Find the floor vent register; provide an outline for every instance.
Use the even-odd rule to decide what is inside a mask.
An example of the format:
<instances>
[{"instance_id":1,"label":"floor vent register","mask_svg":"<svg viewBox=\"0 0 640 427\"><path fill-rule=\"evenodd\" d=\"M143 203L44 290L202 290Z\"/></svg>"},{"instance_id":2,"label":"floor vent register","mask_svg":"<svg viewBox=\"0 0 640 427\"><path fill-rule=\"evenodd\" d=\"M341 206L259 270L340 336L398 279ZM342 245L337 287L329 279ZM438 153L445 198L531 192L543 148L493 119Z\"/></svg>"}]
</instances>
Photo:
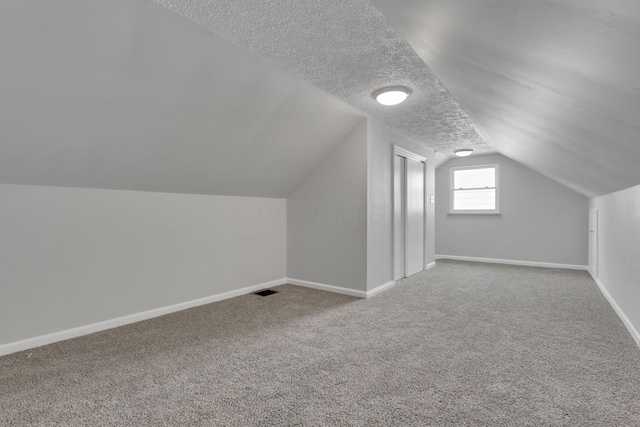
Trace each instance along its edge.
<instances>
[{"instance_id":1,"label":"floor vent register","mask_svg":"<svg viewBox=\"0 0 640 427\"><path fill-rule=\"evenodd\" d=\"M264 290L256 292L254 293L257 295L265 297L270 295L278 293L277 291L270 290L266 289L268 290Z\"/></svg>"}]
</instances>

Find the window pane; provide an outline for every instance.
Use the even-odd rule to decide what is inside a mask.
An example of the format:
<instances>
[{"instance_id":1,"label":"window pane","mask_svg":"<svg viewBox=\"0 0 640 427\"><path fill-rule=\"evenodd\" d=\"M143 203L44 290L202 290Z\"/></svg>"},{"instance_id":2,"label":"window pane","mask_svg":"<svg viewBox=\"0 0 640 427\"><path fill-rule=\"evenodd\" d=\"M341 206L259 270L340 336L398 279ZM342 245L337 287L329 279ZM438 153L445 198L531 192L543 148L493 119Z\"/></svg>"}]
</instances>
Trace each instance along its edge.
<instances>
[{"instance_id":1,"label":"window pane","mask_svg":"<svg viewBox=\"0 0 640 427\"><path fill-rule=\"evenodd\" d=\"M496 204L495 199L496 189L486 189L484 190L455 190L454 195L453 210L496 210Z\"/></svg>"},{"instance_id":2,"label":"window pane","mask_svg":"<svg viewBox=\"0 0 640 427\"><path fill-rule=\"evenodd\" d=\"M456 170L454 172L454 189L495 187L495 168L470 169Z\"/></svg>"}]
</instances>

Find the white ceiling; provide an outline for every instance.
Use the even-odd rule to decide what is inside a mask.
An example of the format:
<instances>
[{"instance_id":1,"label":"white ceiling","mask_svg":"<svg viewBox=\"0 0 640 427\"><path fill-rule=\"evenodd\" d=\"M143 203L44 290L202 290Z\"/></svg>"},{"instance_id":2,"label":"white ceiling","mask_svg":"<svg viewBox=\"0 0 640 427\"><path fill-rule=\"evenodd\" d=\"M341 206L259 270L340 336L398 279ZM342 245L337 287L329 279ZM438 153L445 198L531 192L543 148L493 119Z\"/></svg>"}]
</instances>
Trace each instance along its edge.
<instances>
[{"instance_id":1,"label":"white ceiling","mask_svg":"<svg viewBox=\"0 0 640 427\"><path fill-rule=\"evenodd\" d=\"M596 196L640 184L640 3L636 0L456 0L372 0L440 79L498 151L588 196Z\"/></svg>"},{"instance_id":2,"label":"white ceiling","mask_svg":"<svg viewBox=\"0 0 640 427\"><path fill-rule=\"evenodd\" d=\"M470 146L480 154L496 150L590 197L640 184L640 4L635 0L371 0L113 0L108 2L7 0L0 2L0 51L2 55L0 90L0 182L159 191L284 197L368 114L400 133L437 151L440 163L456 148ZM407 102L393 108L379 106L370 95L376 88L404 83L414 91Z\"/></svg>"},{"instance_id":3,"label":"white ceiling","mask_svg":"<svg viewBox=\"0 0 640 427\"><path fill-rule=\"evenodd\" d=\"M479 153L496 152L478 132L472 121L415 52L377 9L367 0L154 0L155 2L246 49L289 72L342 99L373 117L388 127L439 152L441 157L451 156L455 148L472 147ZM406 102L396 107L383 107L373 100L372 92L387 85L405 85L414 92Z\"/></svg>"},{"instance_id":4,"label":"white ceiling","mask_svg":"<svg viewBox=\"0 0 640 427\"><path fill-rule=\"evenodd\" d=\"M63 0L52 2L14 0L0 2L0 51L3 59L0 74L0 182L7 183L246 196L285 197L365 118L363 113L314 86L271 65L243 49L148 1L113 0L101 2Z\"/></svg>"},{"instance_id":5,"label":"white ceiling","mask_svg":"<svg viewBox=\"0 0 640 427\"><path fill-rule=\"evenodd\" d=\"M640 183L640 20L640 3L636 0L457 0L351 0L347 2L339 0L154 0L154 1L299 76L368 113L391 128L440 152L440 161L457 147L470 146L479 154L498 151L588 196L600 195ZM390 84L405 84L415 91L407 103L391 109L375 105L370 96L373 89Z\"/></svg>"}]
</instances>

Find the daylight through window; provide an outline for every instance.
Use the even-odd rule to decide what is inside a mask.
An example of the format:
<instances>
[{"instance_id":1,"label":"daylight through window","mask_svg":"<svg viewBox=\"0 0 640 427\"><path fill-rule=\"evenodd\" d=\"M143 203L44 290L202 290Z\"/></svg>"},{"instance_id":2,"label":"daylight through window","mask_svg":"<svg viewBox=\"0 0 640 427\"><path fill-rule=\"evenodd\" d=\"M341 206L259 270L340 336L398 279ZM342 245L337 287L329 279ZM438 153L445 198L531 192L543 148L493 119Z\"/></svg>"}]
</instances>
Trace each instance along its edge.
<instances>
[{"instance_id":1,"label":"daylight through window","mask_svg":"<svg viewBox=\"0 0 640 427\"><path fill-rule=\"evenodd\" d=\"M492 165L480 165L468 167L455 167L451 168L451 213L498 213L498 164Z\"/></svg>"}]
</instances>

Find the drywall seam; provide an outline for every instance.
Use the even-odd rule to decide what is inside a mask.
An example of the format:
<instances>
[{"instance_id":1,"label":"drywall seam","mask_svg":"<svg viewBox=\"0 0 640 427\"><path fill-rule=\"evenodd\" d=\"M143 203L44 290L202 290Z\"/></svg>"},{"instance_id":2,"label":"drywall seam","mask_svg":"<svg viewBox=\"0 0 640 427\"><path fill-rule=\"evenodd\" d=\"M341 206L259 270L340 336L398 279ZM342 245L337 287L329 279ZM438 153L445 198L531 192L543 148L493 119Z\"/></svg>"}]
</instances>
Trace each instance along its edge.
<instances>
[{"instance_id":1,"label":"drywall seam","mask_svg":"<svg viewBox=\"0 0 640 427\"><path fill-rule=\"evenodd\" d=\"M264 288L285 284L288 282L284 277L276 280L242 288L203 298L154 309L112 319L87 325L48 334L14 342L0 345L0 356L6 355L17 352L85 335L118 327L199 306L216 302L254 292Z\"/></svg>"},{"instance_id":2,"label":"drywall seam","mask_svg":"<svg viewBox=\"0 0 640 427\"><path fill-rule=\"evenodd\" d=\"M589 266L583 265L562 264L554 263L537 262L531 261L511 260L487 258L475 257L444 255L435 255L435 259L445 259L465 261L486 263L503 264L523 266L543 267L548 268L554 268L576 270L582 270L587 271Z\"/></svg>"},{"instance_id":3,"label":"drywall seam","mask_svg":"<svg viewBox=\"0 0 640 427\"><path fill-rule=\"evenodd\" d=\"M640 332L637 330L621 308L599 279L595 278L592 274L592 277L600 290L621 320L626 327L636 344L640 347Z\"/></svg>"}]
</instances>

